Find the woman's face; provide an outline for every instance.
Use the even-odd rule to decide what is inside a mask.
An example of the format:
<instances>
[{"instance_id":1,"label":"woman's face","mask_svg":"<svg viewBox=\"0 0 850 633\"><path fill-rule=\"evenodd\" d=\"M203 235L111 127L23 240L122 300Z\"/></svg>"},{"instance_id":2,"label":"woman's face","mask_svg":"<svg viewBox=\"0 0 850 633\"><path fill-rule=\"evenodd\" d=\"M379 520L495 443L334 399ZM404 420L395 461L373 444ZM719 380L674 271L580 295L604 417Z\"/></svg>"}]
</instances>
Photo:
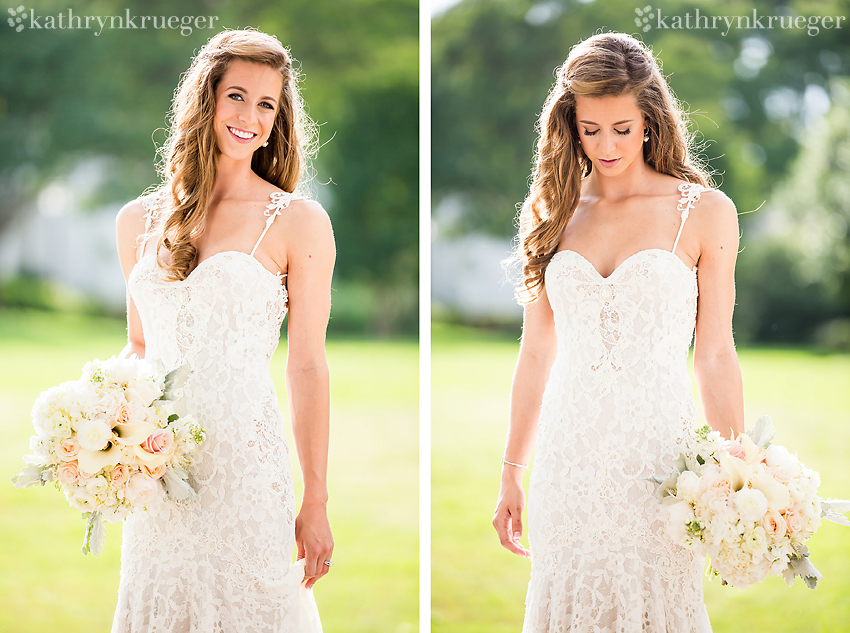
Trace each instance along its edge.
<instances>
[{"instance_id":1,"label":"woman's face","mask_svg":"<svg viewBox=\"0 0 850 633\"><path fill-rule=\"evenodd\" d=\"M624 172L638 161L643 162L643 154L644 116L638 108L634 94L628 93L619 96L591 97L576 95L576 121L583 150L593 164L594 171L603 176L615 176Z\"/></svg>"},{"instance_id":2,"label":"woman's face","mask_svg":"<svg viewBox=\"0 0 850 633\"><path fill-rule=\"evenodd\" d=\"M267 65L236 59L231 62L216 89L216 109L214 125L219 152L236 160L250 159L253 154L268 138L272 130L279 106L278 101L282 86L282 78L279 72Z\"/></svg>"}]
</instances>

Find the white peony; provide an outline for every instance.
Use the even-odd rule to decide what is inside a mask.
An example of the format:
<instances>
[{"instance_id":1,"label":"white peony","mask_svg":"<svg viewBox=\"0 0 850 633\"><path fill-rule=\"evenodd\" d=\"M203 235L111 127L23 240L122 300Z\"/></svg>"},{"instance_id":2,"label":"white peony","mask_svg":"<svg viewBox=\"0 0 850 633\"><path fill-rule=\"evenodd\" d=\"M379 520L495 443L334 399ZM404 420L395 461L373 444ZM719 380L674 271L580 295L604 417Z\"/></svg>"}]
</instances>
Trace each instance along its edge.
<instances>
[{"instance_id":1,"label":"white peony","mask_svg":"<svg viewBox=\"0 0 850 633\"><path fill-rule=\"evenodd\" d=\"M161 483L145 474L141 473L135 473L128 481L124 489L125 497L126 501L136 507L150 507L158 504L163 500L164 492Z\"/></svg>"},{"instance_id":2,"label":"white peony","mask_svg":"<svg viewBox=\"0 0 850 633\"><path fill-rule=\"evenodd\" d=\"M696 473L689 471L685 471L679 475L677 482L677 496L688 499L693 499L696 495L700 482L700 478Z\"/></svg>"},{"instance_id":3,"label":"white peony","mask_svg":"<svg viewBox=\"0 0 850 633\"><path fill-rule=\"evenodd\" d=\"M132 388L145 406L149 406L153 401L159 398L162 394L162 392L155 382L149 379L134 380L128 387L128 390Z\"/></svg>"},{"instance_id":4,"label":"white peony","mask_svg":"<svg viewBox=\"0 0 850 633\"><path fill-rule=\"evenodd\" d=\"M666 508L668 513L666 524L667 535L676 543L685 547L690 544L691 537L687 531L687 524L695 520L691 505L683 500L672 504Z\"/></svg>"},{"instance_id":5,"label":"white peony","mask_svg":"<svg viewBox=\"0 0 850 633\"><path fill-rule=\"evenodd\" d=\"M86 420L80 424L77 436L81 448L88 451L99 451L105 448L113 436L112 430L108 424L101 420Z\"/></svg>"},{"instance_id":6,"label":"white peony","mask_svg":"<svg viewBox=\"0 0 850 633\"><path fill-rule=\"evenodd\" d=\"M799 462L798 458L790 453L786 448L780 445L772 445L767 449L765 457L768 466L776 468L780 468L789 473L793 476L798 472Z\"/></svg>"},{"instance_id":7,"label":"white peony","mask_svg":"<svg viewBox=\"0 0 850 633\"><path fill-rule=\"evenodd\" d=\"M39 418L35 421L35 426L40 435L49 438L58 438L62 439L71 437L72 433L71 420L61 410L55 409L44 416Z\"/></svg>"},{"instance_id":8,"label":"white peony","mask_svg":"<svg viewBox=\"0 0 850 633\"><path fill-rule=\"evenodd\" d=\"M742 522L757 522L760 524L768 508L768 503L766 498L762 492L756 489L744 488L732 494L730 498L735 508L737 508L740 518Z\"/></svg>"}]
</instances>

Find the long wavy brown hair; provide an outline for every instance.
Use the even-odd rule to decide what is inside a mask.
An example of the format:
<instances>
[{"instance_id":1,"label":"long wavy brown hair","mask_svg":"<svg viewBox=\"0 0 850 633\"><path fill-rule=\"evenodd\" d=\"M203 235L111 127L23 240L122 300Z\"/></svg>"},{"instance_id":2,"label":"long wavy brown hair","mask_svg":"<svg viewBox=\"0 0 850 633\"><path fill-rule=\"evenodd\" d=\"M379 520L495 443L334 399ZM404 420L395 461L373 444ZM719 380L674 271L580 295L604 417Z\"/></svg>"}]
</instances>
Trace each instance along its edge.
<instances>
[{"instance_id":1,"label":"long wavy brown hair","mask_svg":"<svg viewBox=\"0 0 850 633\"><path fill-rule=\"evenodd\" d=\"M644 117L649 136L643 147L645 162L658 172L705 186L713 186L710 176L696 156L693 133L688 130L686 113L671 91L652 52L637 39L623 33L606 33L593 36L575 45L557 73L557 79L546 100L537 124L538 138L530 190L519 214L519 231L514 257L522 265L522 278L516 291L520 303L527 304L536 300L543 288L545 271L579 202L582 182L592 171L592 164L583 151L576 122L576 95L599 97L633 94Z\"/></svg>"},{"instance_id":2,"label":"long wavy brown hair","mask_svg":"<svg viewBox=\"0 0 850 633\"><path fill-rule=\"evenodd\" d=\"M260 147L253 155L251 168L258 176L285 191L292 192L302 184L316 146L315 124L306 116L298 85L300 79L288 50L273 36L252 29L242 30L226 30L216 35L199 51L176 89L168 119L169 128L166 141L159 151L161 159L158 167L161 183L150 193L156 201L153 221L144 239L158 234L157 258L169 281L185 280L197 258L197 251L192 242L203 234L211 195L217 178L217 142L213 124L216 106L216 89L232 60L237 59L268 65L278 71L283 79L276 118L266 147ZM163 247L170 253L171 263L165 263L160 255Z\"/></svg>"}]
</instances>

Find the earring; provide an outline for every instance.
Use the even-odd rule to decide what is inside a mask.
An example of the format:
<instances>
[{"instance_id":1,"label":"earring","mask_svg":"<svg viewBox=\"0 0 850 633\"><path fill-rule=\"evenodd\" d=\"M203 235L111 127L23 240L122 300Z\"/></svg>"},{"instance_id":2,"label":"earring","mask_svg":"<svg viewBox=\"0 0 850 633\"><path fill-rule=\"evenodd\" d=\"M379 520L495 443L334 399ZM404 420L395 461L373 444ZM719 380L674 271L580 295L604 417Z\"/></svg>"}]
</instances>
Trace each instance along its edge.
<instances>
[{"instance_id":1,"label":"earring","mask_svg":"<svg viewBox=\"0 0 850 633\"><path fill-rule=\"evenodd\" d=\"M268 145L268 140L264 142L262 146L265 147L269 146Z\"/></svg>"},{"instance_id":2,"label":"earring","mask_svg":"<svg viewBox=\"0 0 850 633\"><path fill-rule=\"evenodd\" d=\"M649 130L647 129L645 129L645 133L643 139L644 142L648 142L649 140Z\"/></svg>"}]
</instances>

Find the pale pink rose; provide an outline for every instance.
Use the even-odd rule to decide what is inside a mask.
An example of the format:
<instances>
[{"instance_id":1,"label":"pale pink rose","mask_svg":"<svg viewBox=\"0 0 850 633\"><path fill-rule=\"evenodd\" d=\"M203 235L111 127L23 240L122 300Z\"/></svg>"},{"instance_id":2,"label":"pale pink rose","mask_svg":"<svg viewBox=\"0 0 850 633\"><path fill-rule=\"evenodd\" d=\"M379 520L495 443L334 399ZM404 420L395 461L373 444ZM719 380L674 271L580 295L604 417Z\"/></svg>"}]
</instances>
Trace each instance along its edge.
<instances>
[{"instance_id":1,"label":"pale pink rose","mask_svg":"<svg viewBox=\"0 0 850 633\"><path fill-rule=\"evenodd\" d=\"M157 429L141 444L142 448L147 452L153 454L168 454L173 450L175 442L172 431L168 429Z\"/></svg>"},{"instance_id":2,"label":"pale pink rose","mask_svg":"<svg viewBox=\"0 0 850 633\"><path fill-rule=\"evenodd\" d=\"M790 474L785 469L781 468L775 468L772 473L773 476L779 483L786 484L790 482L791 478Z\"/></svg>"},{"instance_id":3,"label":"pale pink rose","mask_svg":"<svg viewBox=\"0 0 850 633\"><path fill-rule=\"evenodd\" d=\"M155 479L159 479L165 474L166 466L162 464L154 468L151 468L146 465L142 465L142 470L152 478Z\"/></svg>"},{"instance_id":4,"label":"pale pink rose","mask_svg":"<svg viewBox=\"0 0 850 633\"><path fill-rule=\"evenodd\" d=\"M67 485L72 485L77 483L79 479L79 473L77 463L75 460L70 462L66 462L59 466L58 471L58 478L61 483Z\"/></svg>"},{"instance_id":5,"label":"pale pink rose","mask_svg":"<svg viewBox=\"0 0 850 633\"><path fill-rule=\"evenodd\" d=\"M129 405L125 402L120 402L116 410L115 417L112 421L112 427L118 424L129 424L130 420L131 412Z\"/></svg>"},{"instance_id":6,"label":"pale pink rose","mask_svg":"<svg viewBox=\"0 0 850 633\"><path fill-rule=\"evenodd\" d=\"M126 483L129 478L130 472L130 468L125 465L118 465L111 471L111 481L114 488L122 488Z\"/></svg>"},{"instance_id":7,"label":"pale pink rose","mask_svg":"<svg viewBox=\"0 0 850 633\"><path fill-rule=\"evenodd\" d=\"M789 533L797 533L802 531L806 526L806 521L802 514L795 510L791 510L785 514L785 520Z\"/></svg>"},{"instance_id":8,"label":"pale pink rose","mask_svg":"<svg viewBox=\"0 0 850 633\"><path fill-rule=\"evenodd\" d=\"M56 452L60 460L65 461L71 461L78 455L80 448L79 442L74 438L65 438L57 447Z\"/></svg>"},{"instance_id":9,"label":"pale pink rose","mask_svg":"<svg viewBox=\"0 0 850 633\"><path fill-rule=\"evenodd\" d=\"M775 510L768 510L763 519L762 520L762 526L770 537L776 540L780 539L785 535L787 527L785 520L779 512Z\"/></svg>"},{"instance_id":10,"label":"pale pink rose","mask_svg":"<svg viewBox=\"0 0 850 633\"><path fill-rule=\"evenodd\" d=\"M744 460L745 458L745 449L739 440L724 440L722 443L721 448L732 456Z\"/></svg>"},{"instance_id":11,"label":"pale pink rose","mask_svg":"<svg viewBox=\"0 0 850 633\"><path fill-rule=\"evenodd\" d=\"M732 486L731 479L725 471L721 470L716 476L711 479L709 489L727 493L731 491Z\"/></svg>"}]
</instances>

